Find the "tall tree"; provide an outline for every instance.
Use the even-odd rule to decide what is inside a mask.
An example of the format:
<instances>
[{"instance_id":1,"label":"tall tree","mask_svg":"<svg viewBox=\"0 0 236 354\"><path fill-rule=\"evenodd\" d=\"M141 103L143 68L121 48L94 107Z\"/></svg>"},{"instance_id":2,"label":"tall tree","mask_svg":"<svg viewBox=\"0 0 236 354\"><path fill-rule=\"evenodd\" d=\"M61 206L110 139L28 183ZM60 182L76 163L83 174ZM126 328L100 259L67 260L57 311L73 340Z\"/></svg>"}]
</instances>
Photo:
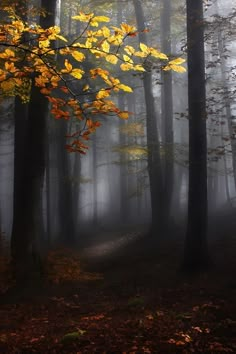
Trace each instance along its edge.
<instances>
[{"instance_id":1,"label":"tall tree","mask_svg":"<svg viewBox=\"0 0 236 354\"><path fill-rule=\"evenodd\" d=\"M23 129L19 126L20 122L16 122L15 135L14 187L13 216L13 223L11 245L12 259L16 277L20 282L24 280L26 281L35 276L40 274L41 268L39 250L40 239L42 236L42 220L41 216L42 202L42 193L45 168L45 142L46 120L48 109L48 102L40 93L38 88L33 86L31 92L30 101L27 107L22 107L21 112L23 121ZM56 5L56 0L50 1L42 0L41 5L45 8L48 13L47 17L40 16L40 25L45 28L53 25Z\"/></svg>"},{"instance_id":2,"label":"tall tree","mask_svg":"<svg viewBox=\"0 0 236 354\"><path fill-rule=\"evenodd\" d=\"M187 233L185 243L184 268L188 270L198 271L206 266L208 262L207 235L207 151L206 124L206 100L205 77L204 40L204 27L203 4L203 0L187 0L187 45L188 67L188 94L189 116L189 176L188 209L188 218Z\"/></svg>"},{"instance_id":3,"label":"tall tree","mask_svg":"<svg viewBox=\"0 0 236 354\"><path fill-rule=\"evenodd\" d=\"M162 232L163 222L163 203L162 205L163 197L163 179L161 166L160 147L157 123L157 114L152 89L152 74L150 71L146 71L143 76L144 93L145 97L146 113L147 138L148 154L148 169L150 186L152 217L152 234L155 235ZM137 25L139 32L139 39L140 43L147 44L147 37L145 31L145 20L141 0L133 0L136 17Z\"/></svg>"},{"instance_id":4,"label":"tall tree","mask_svg":"<svg viewBox=\"0 0 236 354\"><path fill-rule=\"evenodd\" d=\"M75 223L73 209L73 191L71 167L70 158L70 154L65 150L66 142L66 136L68 132L68 123L64 120L60 120L58 123L58 127L59 129L57 145L58 153L57 157L58 179L59 186L58 187L58 202L60 237L60 241L65 244L69 245L73 245L75 241Z\"/></svg>"},{"instance_id":5,"label":"tall tree","mask_svg":"<svg viewBox=\"0 0 236 354\"><path fill-rule=\"evenodd\" d=\"M163 70L161 74L162 76L161 96L162 106L162 115L163 139L165 154L163 170L164 178L164 193L165 197L163 200L163 204L164 212L166 220L166 227L168 227L170 214L172 196L174 179L174 166L173 162L174 158L173 143L173 106L172 83L172 75L171 71L165 71ZM161 32L162 52L168 55L172 54L171 53L171 0L162 0L161 23Z\"/></svg>"}]
</instances>

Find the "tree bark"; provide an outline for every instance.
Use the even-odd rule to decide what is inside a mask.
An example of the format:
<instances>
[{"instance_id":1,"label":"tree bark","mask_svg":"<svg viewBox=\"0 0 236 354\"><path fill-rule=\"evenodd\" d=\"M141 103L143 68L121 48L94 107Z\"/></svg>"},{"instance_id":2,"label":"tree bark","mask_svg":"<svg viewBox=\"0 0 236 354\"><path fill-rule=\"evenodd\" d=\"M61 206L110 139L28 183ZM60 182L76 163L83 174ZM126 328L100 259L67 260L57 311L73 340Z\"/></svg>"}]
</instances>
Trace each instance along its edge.
<instances>
[{"instance_id":1,"label":"tree bark","mask_svg":"<svg viewBox=\"0 0 236 354\"><path fill-rule=\"evenodd\" d=\"M59 210L60 238L60 242L66 245L72 246L75 242L75 223L73 209L73 196L71 176L71 168L69 158L69 154L65 148L66 143L67 125L67 121L61 120L57 122L59 130L58 147L57 165L58 169L59 187L59 197L58 206Z\"/></svg>"},{"instance_id":2,"label":"tree bark","mask_svg":"<svg viewBox=\"0 0 236 354\"><path fill-rule=\"evenodd\" d=\"M42 270L41 263L40 247L42 243L43 228L42 211L42 193L45 169L45 143L46 121L48 106L47 100L42 96L37 87L33 86L30 99L28 106L24 106L17 101L16 105L15 140L14 175L13 224L11 242L11 252L13 268L17 281L22 282L32 281L32 279L40 278ZM48 27L53 25L55 11L56 1L50 1L42 0L42 5L49 13L47 17L40 17L40 23L42 27Z\"/></svg>"},{"instance_id":3,"label":"tree bark","mask_svg":"<svg viewBox=\"0 0 236 354\"><path fill-rule=\"evenodd\" d=\"M189 116L189 176L188 209L188 216L187 233L185 243L184 268L189 271L198 271L205 268L208 263L207 232L207 215L208 211L207 200L207 149L206 126L206 101L205 78L204 38L204 29L203 2L200 0L187 0L187 33L188 67L188 94Z\"/></svg>"},{"instance_id":4,"label":"tree bark","mask_svg":"<svg viewBox=\"0 0 236 354\"><path fill-rule=\"evenodd\" d=\"M173 191L174 175L174 158L173 143L174 145L173 136L173 106L172 83L172 75L171 71L162 71L161 102L162 100L162 124L164 132L163 139L164 147L165 151L163 164L164 184L164 193L165 197L163 201L163 205L166 223L165 228L169 226L172 196ZM162 52L168 55L172 54L171 53L171 0L162 0L161 25L161 32Z\"/></svg>"},{"instance_id":5,"label":"tree bark","mask_svg":"<svg viewBox=\"0 0 236 354\"><path fill-rule=\"evenodd\" d=\"M156 236L161 234L163 230L164 219L163 210L163 179L161 166L160 147L157 124L157 116L152 89L152 73L147 71L143 76L144 94L145 98L146 112L147 139L148 155L148 169L150 185L152 216L152 228L151 233ZM146 32L142 32L145 28L145 20L142 7L142 4L140 0L133 0L135 10L137 26L139 31L139 41L147 44Z\"/></svg>"}]
</instances>

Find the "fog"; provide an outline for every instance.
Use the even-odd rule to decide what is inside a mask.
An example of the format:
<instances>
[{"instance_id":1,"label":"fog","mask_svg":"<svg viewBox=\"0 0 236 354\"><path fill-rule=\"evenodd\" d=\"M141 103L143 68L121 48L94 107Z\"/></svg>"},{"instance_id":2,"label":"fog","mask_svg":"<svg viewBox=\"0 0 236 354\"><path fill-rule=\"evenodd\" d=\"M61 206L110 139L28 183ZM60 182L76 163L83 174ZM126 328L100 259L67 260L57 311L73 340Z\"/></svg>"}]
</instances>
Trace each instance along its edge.
<instances>
[{"instance_id":1,"label":"fog","mask_svg":"<svg viewBox=\"0 0 236 354\"><path fill-rule=\"evenodd\" d=\"M0 316L4 323L0 327L0 351L4 353L191 353L235 352L236 347L233 315L235 311L236 159L236 104L235 97L236 59L236 9L234 0L159 0L111 0L57 0L11 1L5 0L0 3L0 294L2 300Z\"/></svg>"},{"instance_id":2,"label":"fog","mask_svg":"<svg viewBox=\"0 0 236 354\"><path fill-rule=\"evenodd\" d=\"M113 98L116 103L131 112L129 121L122 121L115 117L100 117L102 125L89 143L89 149L84 157L66 156L69 165L66 177L71 185L73 199L77 199L77 211L75 215L77 227L76 237L80 238L80 226L94 230L113 225L150 224L151 218L150 191L149 187L145 105L143 83L143 77L134 73L114 72L123 82L131 84L133 90L132 94L121 93ZM204 16L207 23L205 37L208 113L207 125L208 139L208 196L210 215L222 208L234 208L235 190L232 150L230 136L230 124L227 120L227 108L222 86L222 70L225 70L231 115L230 119L233 125L235 104L233 94L235 45L233 40L234 24L233 19L225 24L223 18L233 13L232 1L207 1ZM163 97L163 82L160 71L152 64L152 90L155 106L160 147L160 155L164 166L166 158L174 167L174 174L170 208L172 222L186 224L186 208L188 200L188 125L187 102L187 74L172 73L172 96L170 104L173 104L173 156L168 156L168 145L165 141L164 123L165 115L162 102L168 98ZM0 184L1 206L1 229L9 239L11 232L12 216L14 141L14 115L13 110L14 100L3 98L1 104L1 175ZM131 0L121 4L114 2L110 3L95 1L94 3L83 1L80 5L72 2L68 12L68 1L57 5L57 22L61 27L64 34L73 36L76 29L70 23L69 17L77 13L78 8L86 10L91 7L103 15L109 16L114 26L118 21L136 24L134 6ZM48 118L48 135L50 159L48 168L50 177L50 214L54 214L51 227L51 238L57 238L59 191L59 172L56 172L58 157L55 152L57 146L65 144L57 138L57 122L52 122L52 118ZM180 56L186 59L185 10L184 2L174 0L172 4L170 41L171 51L170 56ZM161 49L162 34L160 15L162 5L158 2L147 1L147 6L143 6L148 44ZM224 53L219 53L219 35L216 31L222 33L225 53L224 68L221 58ZM74 129L76 123L72 120L66 127L67 132ZM47 205L45 201L43 213L46 224ZM218 28L211 30L218 18ZM137 44L137 36L130 41ZM45 185L44 192L46 200L47 189ZM74 187L78 196L73 193ZM80 163L79 168L74 165Z\"/></svg>"}]
</instances>

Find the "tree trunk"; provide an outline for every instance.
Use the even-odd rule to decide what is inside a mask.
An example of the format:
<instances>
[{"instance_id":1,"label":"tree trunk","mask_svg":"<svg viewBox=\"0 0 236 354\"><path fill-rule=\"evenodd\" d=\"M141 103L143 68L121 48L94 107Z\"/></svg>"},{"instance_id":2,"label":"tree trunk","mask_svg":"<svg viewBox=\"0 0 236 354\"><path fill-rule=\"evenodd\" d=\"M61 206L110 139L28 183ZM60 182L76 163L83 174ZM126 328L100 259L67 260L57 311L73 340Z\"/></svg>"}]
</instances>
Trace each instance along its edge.
<instances>
[{"instance_id":1,"label":"tree trunk","mask_svg":"<svg viewBox=\"0 0 236 354\"><path fill-rule=\"evenodd\" d=\"M226 60L224 56L224 39L222 35L222 30L223 29L219 28L218 33L218 48L220 59L221 70L221 74L223 90L223 99L225 107L225 114L229 132L229 136L231 145L232 153L232 158L233 172L235 188L236 188L236 125L234 121L233 119L232 121L231 103L229 97L230 91L228 86L227 69Z\"/></svg>"},{"instance_id":2,"label":"tree trunk","mask_svg":"<svg viewBox=\"0 0 236 354\"><path fill-rule=\"evenodd\" d=\"M207 234L207 156L206 121L206 101L205 78L204 38L204 29L203 2L199 0L187 0L187 37L188 59L188 94L189 116L189 171L188 218L187 233L185 243L184 268L189 271L197 271L205 268L208 263Z\"/></svg>"},{"instance_id":3,"label":"tree trunk","mask_svg":"<svg viewBox=\"0 0 236 354\"><path fill-rule=\"evenodd\" d=\"M42 212L42 193L45 169L45 142L46 120L48 109L48 102L40 93L37 87L33 86L28 107L16 102L15 145L14 172L14 189L13 212L13 223L11 243L11 248L12 262L16 278L19 283L29 281L40 278L41 274L41 263L40 246L42 243L43 227ZM42 27L47 27L53 25L54 19L56 1L50 1L42 0L42 4L50 14L46 18L40 17L40 23Z\"/></svg>"},{"instance_id":4,"label":"tree trunk","mask_svg":"<svg viewBox=\"0 0 236 354\"><path fill-rule=\"evenodd\" d=\"M171 71L162 71L161 102L162 100L162 124L164 133L163 138L164 148L165 152L164 156L165 156L163 163L163 171L164 193L165 197L163 201L163 205L165 218L166 222L165 229L169 226L170 213L171 209L171 205L173 189L174 177L174 162L173 139L173 107L172 84L172 75ZM171 0L162 0L161 25L162 51L164 54L171 55Z\"/></svg>"},{"instance_id":5,"label":"tree trunk","mask_svg":"<svg viewBox=\"0 0 236 354\"><path fill-rule=\"evenodd\" d=\"M98 147L97 144L97 137L96 132L93 136L92 142L93 160L92 166L93 174L93 226L96 228L98 225L98 187L97 168L97 163L98 165L97 152Z\"/></svg>"},{"instance_id":6,"label":"tree trunk","mask_svg":"<svg viewBox=\"0 0 236 354\"><path fill-rule=\"evenodd\" d=\"M59 183L59 199L58 203L59 213L59 219L60 227L59 231L60 237L60 242L67 245L72 246L75 242L75 229L73 207L73 197L71 175L71 171L69 158L69 154L65 148L66 143L67 125L67 121L61 120L57 122L59 129L58 150L57 162Z\"/></svg>"},{"instance_id":7,"label":"tree trunk","mask_svg":"<svg viewBox=\"0 0 236 354\"><path fill-rule=\"evenodd\" d=\"M145 97L146 111L147 138L148 154L148 169L150 185L152 216L152 234L156 236L162 233L164 221L163 208L163 184L160 153L160 147L157 124L157 114L155 108L155 104L152 89L152 76L151 72L145 72L143 76L144 93ZM135 10L137 25L139 32L139 41L147 44L146 32L142 32L145 28L145 20L143 12L142 5L140 0L133 0Z\"/></svg>"},{"instance_id":8,"label":"tree trunk","mask_svg":"<svg viewBox=\"0 0 236 354\"><path fill-rule=\"evenodd\" d=\"M74 157L73 174L74 183L73 184L73 196L72 194L73 200L73 211L74 225L75 231L77 231L79 226L79 220L80 216L79 213L80 195L80 191L81 171L81 158L79 153L76 153ZM76 129L79 130L79 126L78 125Z\"/></svg>"}]
</instances>

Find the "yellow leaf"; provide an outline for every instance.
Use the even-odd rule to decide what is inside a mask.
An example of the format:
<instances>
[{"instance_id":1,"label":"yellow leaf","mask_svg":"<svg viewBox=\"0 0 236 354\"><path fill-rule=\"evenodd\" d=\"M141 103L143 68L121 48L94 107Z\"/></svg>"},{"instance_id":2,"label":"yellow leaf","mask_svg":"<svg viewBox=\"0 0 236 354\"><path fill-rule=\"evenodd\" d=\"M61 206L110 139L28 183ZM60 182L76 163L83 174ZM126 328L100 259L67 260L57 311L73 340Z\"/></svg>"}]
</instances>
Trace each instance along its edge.
<instances>
[{"instance_id":1,"label":"yellow leaf","mask_svg":"<svg viewBox=\"0 0 236 354\"><path fill-rule=\"evenodd\" d=\"M118 87L118 88L126 92L133 92L132 88L128 86L123 84L120 84L116 86Z\"/></svg>"},{"instance_id":2,"label":"yellow leaf","mask_svg":"<svg viewBox=\"0 0 236 354\"><path fill-rule=\"evenodd\" d=\"M181 58L176 58L176 59L169 61L169 65L179 65L184 63L185 61L185 59Z\"/></svg>"},{"instance_id":3,"label":"yellow leaf","mask_svg":"<svg viewBox=\"0 0 236 354\"><path fill-rule=\"evenodd\" d=\"M17 21L13 21L12 23L15 28L20 32L23 32L25 27L25 26L23 22L19 20L15 20Z\"/></svg>"},{"instance_id":4,"label":"yellow leaf","mask_svg":"<svg viewBox=\"0 0 236 354\"><path fill-rule=\"evenodd\" d=\"M126 34L130 34L136 32L136 27L128 25L129 24L123 23L122 22L121 27L122 31Z\"/></svg>"},{"instance_id":5,"label":"yellow leaf","mask_svg":"<svg viewBox=\"0 0 236 354\"><path fill-rule=\"evenodd\" d=\"M0 82L6 79L6 72L1 69L0 70Z\"/></svg>"},{"instance_id":6,"label":"yellow leaf","mask_svg":"<svg viewBox=\"0 0 236 354\"><path fill-rule=\"evenodd\" d=\"M138 64L134 66L134 70L136 71L140 71L145 72L146 71L144 67L140 64Z\"/></svg>"},{"instance_id":7,"label":"yellow leaf","mask_svg":"<svg viewBox=\"0 0 236 354\"><path fill-rule=\"evenodd\" d=\"M110 90L101 90L97 93L96 98L99 99L105 98L110 96Z\"/></svg>"},{"instance_id":8,"label":"yellow leaf","mask_svg":"<svg viewBox=\"0 0 236 354\"><path fill-rule=\"evenodd\" d=\"M141 51L147 54L149 53L149 51L147 45L143 44L145 43L140 43L140 47Z\"/></svg>"},{"instance_id":9,"label":"yellow leaf","mask_svg":"<svg viewBox=\"0 0 236 354\"><path fill-rule=\"evenodd\" d=\"M101 52L100 50L94 49L90 49L90 52L95 55L96 58L105 57L106 57L106 53Z\"/></svg>"},{"instance_id":10,"label":"yellow leaf","mask_svg":"<svg viewBox=\"0 0 236 354\"><path fill-rule=\"evenodd\" d=\"M102 34L104 37L109 37L110 35L110 29L107 27L105 26L101 28Z\"/></svg>"},{"instance_id":11,"label":"yellow leaf","mask_svg":"<svg viewBox=\"0 0 236 354\"><path fill-rule=\"evenodd\" d=\"M65 59L65 60L64 64L66 69L62 69L61 72L64 73L70 73L71 72L73 68L71 64L69 63L68 59Z\"/></svg>"},{"instance_id":12,"label":"yellow leaf","mask_svg":"<svg viewBox=\"0 0 236 354\"><path fill-rule=\"evenodd\" d=\"M71 73L70 74L77 79L81 79L84 73L84 71L80 69L73 69Z\"/></svg>"},{"instance_id":13,"label":"yellow leaf","mask_svg":"<svg viewBox=\"0 0 236 354\"><path fill-rule=\"evenodd\" d=\"M49 39L45 39L43 40L39 40L39 48L48 48L50 46L50 42Z\"/></svg>"},{"instance_id":14,"label":"yellow leaf","mask_svg":"<svg viewBox=\"0 0 236 354\"><path fill-rule=\"evenodd\" d=\"M68 55L72 53L72 50L70 48L66 47L62 48L59 50L59 52L62 56L63 55Z\"/></svg>"},{"instance_id":15,"label":"yellow leaf","mask_svg":"<svg viewBox=\"0 0 236 354\"><path fill-rule=\"evenodd\" d=\"M104 41L103 42L101 46L102 50L107 53L109 53L110 49L110 45L106 40Z\"/></svg>"},{"instance_id":16,"label":"yellow leaf","mask_svg":"<svg viewBox=\"0 0 236 354\"><path fill-rule=\"evenodd\" d=\"M6 59L7 58L15 57L15 52L9 49L7 49L2 53L0 53L0 58Z\"/></svg>"},{"instance_id":17,"label":"yellow leaf","mask_svg":"<svg viewBox=\"0 0 236 354\"><path fill-rule=\"evenodd\" d=\"M85 55L82 53L78 51L73 51L71 54L74 59L80 62L81 62L85 59Z\"/></svg>"},{"instance_id":18,"label":"yellow leaf","mask_svg":"<svg viewBox=\"0 0 236 354\"><path fill-rule=\"evenodd\" d=\"M81 21L82 22L88 22L93 18L94 14L94 13L85 14L84 12L79 12L79 15L73 16L72 15L72 19Z\"/></svg>"},{"instance_id":19,"label":"yellow leaf","mask_svg":"<svg viewBox=\"0 0 236 354\"><path fill-rule=\"evenodd\" d=\"M67 39L61 35L57 34L56 33L55 37L63 41L67 42Z\"/></svg>"},{"instance_id":20,"label":"yellow leaf","mask_svg":"<svg viewBox=\"0 0 236 354\"><path fill-rule=\"evenodd\" d=\"M165 66L163 69L164 71L168 71L171 70L171 66L169 65Z\"/></svg>"},{"instance_id":21,"label":"yellow leaf","mask_svg":"<svg viewBox=\"0 0 236 354\"><path fill-rule=\"evenodd\" d=\"M5 69L9 72L13 73L17 71L16 67L15 67L14 63L10 62L5 62Z\"/></svg>"},{"instance_id":22,"label":"yellow leaf","mask_svg":"<svg viewBox=\"0 0 236 354\"><path fill-rule=\"evenodd\" d=\"M133 55L135 53L135 49L131 46L128 46L128 45L124 47L124 51L129 55Z\"/></svg>"},{"instance_id":23,"label":"yellow leaf","mask_svg":"<svg viewBox=\"0 0 236 354\"><path fill-rule=\"evenodd\" d=\"M119 112L118 115L121 119L125 119L125 120L129 118L129 113L124 111L123 112Z\"/></svg>"},{"instance_id":24,"label":"yellow leaf","mask_svg":"<svg viewBox=\"0 0 236 354\"><path fill-rule=\"evenodd\" d=\"M175 65L171 64L173 65L170 65L171 69L172 70L179 73L183 73L187 71L186 70L183 66Z\"/></svg>"},{"instance_id":25,"label":"yellow leaf","mask_svg":"<svg viewBox=\"0 0 236 354\"><path fill-rule=\"evenodd\" d=\"M156 58L166 60L168 60L168 56L167 58L166 54L160 52L153 48L151 48L150 51L151 55Z\"/></svg>"},{"instance_id":26,"label":"yellow leaf","mask_svg":"<svg viewBox=\"0 0 236 354\"><path fill-rule=\"evenodd\" d=\"M91 69L90 72L91 78L96 78L97 76L98 75L104 79L102 80L108 80L108 78L109 72L106 70L99 68L94 68L96 69Z\"/></svg>"},{"instance_id":27,"label":"yellow leaf","mask_svg":"<svg viewBox=\"0 0 236 354\"><path fill-rule=\"evenodd\" d=\"M105 60L106 58L106 61L110 63L115 65L116 63L117 65L118 60L117 56L116 56L112 54L108 54L110 55L106 55Z\"/></svg>"},{"instance_id":28,"label":"yellow leaf","mask_svg":"<svg viewBox=\"0 0 236 354\"><path fill-rule=\"evenodd\" d=\"M94 17L93 17L90 23L91 26L98 27L99 22L110 22L110 18L105 16L96 16Z\"/></svg>"},{"instance_id":29,"label":"yellow leaf","mask_svg":"<svg viewBox=\"0 0 236 354\"><path fill-rule=\"evenodd\" d=\"M51 81L51 85L54 87L57 87L58 86L58 82L62 79L57 75L53 75L50 80Z\"/></svg>"},{"instance_id":30,"label":"yellow leaf","mask_svg":"<svg viewBox=\"0 0 236 354\"><path fill-rule=\"evenodd\" d=\"M123 58L125 62L133 63L133 61L129 56L125 55L123 55Z\"/></svg>"},{"instance_id":31,"label":"yellow leaf","mask_svg":"<svg viewBox=\"0 0 236 354\"><path fill-rule=\"evenodd\" d=\"M114 34L116 35L111 36L107 39L109 42L110 43L113 45L119 46L120 45L123 43L123 35L118 33Z\"/></svg>"},{"instance_id":32,"label":"yellow leaf","mask_svg":"<svg viewBox=\"0 0 236 354\"><path fill-rule=\"evenodd\" d=\"M142 58L147 57L148 54L144 52L140 51L138 51L133 54L137 57L141 57Z\"/></svg>"},{"instance_id":33,"label":"yellow leaf","mask_svg":"<svg viewBox=\"0 0 236 354\"><path fill-rule=\"evenodd\" d=\"M121 70L124 71L128 71L133 69L133 65L129 63L122 63L120 66Z\"/></svg>"}]
</instances>

